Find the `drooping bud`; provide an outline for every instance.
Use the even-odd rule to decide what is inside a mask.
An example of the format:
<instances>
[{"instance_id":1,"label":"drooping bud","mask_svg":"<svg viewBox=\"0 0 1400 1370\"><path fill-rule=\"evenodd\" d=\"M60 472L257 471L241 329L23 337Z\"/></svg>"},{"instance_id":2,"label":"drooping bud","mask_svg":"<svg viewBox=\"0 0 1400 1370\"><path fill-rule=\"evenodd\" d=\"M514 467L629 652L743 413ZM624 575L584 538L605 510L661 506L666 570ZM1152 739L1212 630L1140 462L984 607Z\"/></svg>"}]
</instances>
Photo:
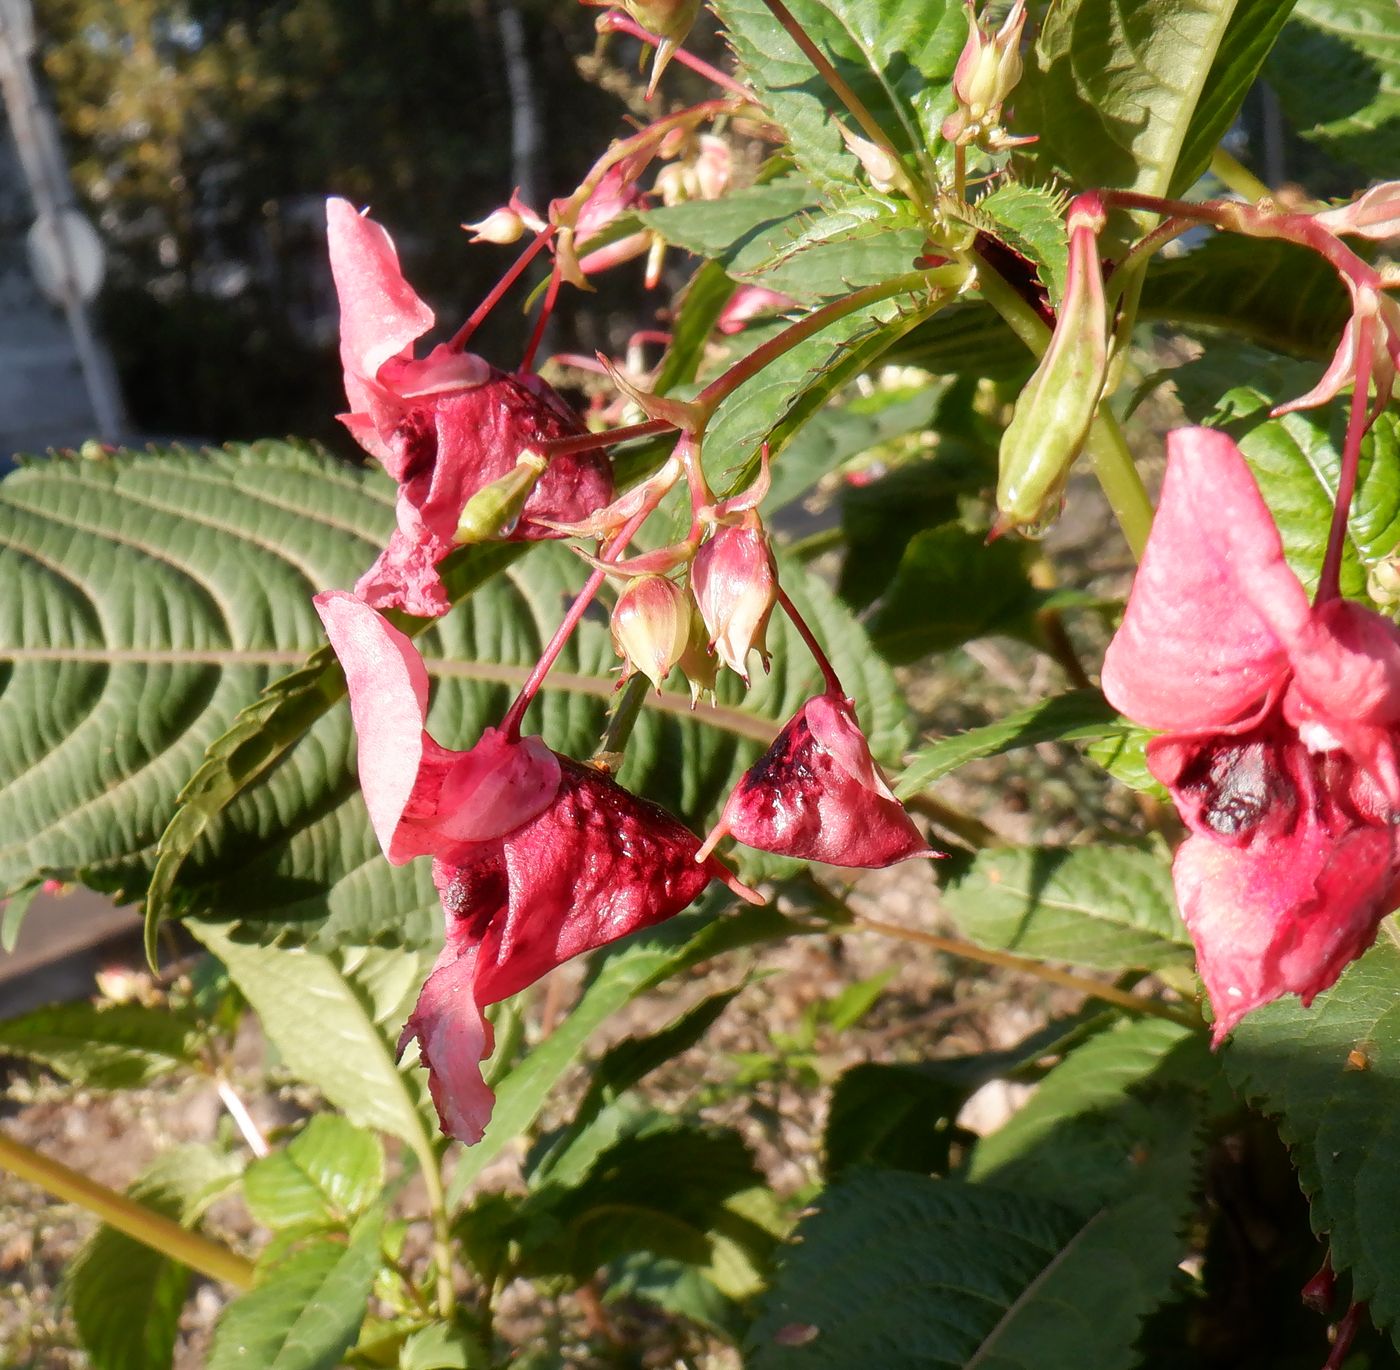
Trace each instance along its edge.
<instances>
[{"instance_id":1,"label":"drooping bud","mask_svg":"<svg viewBox=\"0 0 1400 1370\"><path fill-rule=\"evenodd\" d=\"M635 671L641 671L658 691L666 677L684 655L690 638L690 606L687 594L672 581L660 575L644 575L633 580L620 594L612 615L611 628L614 646L624 661L624 681Z\"/></svg>"},{"instance_id":2,"label":"drooping bud","mask_svg":"<svg viewBox=\"0 0 1400 1370\"><path fill-rule=\"evenodd\" d=\"M989 137L1000 146L1006 139L999 128L1001 107L1021 78L1023 68L1019 47L1026 16L1024 0L1017 0L995 34L979 25L972 0L967 0L968 37L955 69L952 85L958 107L944 122L942 132L945 139L963 146Z\"/></svg>"},{"instance_id":3,"label":"drooping bud","mask_svg":"<svg viewBox=\"0 0 1400 1370\"><path fill-rule=\"evenodd\" d=\"M777 583L769 539L755 518L752 526L720 527L698 551L691 572L691 587L712 648L723 662L749 683L747 659L751 650L757 649L767 668L765 631L777 598Z\"/></svg>"},{"instance_id":4,"label":"drooping bud","mask_svg":"<svg viewBox=\"0 0 1400 1370\"><path fill-rule=\"evenodd\" d=\"M621 8L641 27L659 39L647 91L647 99L651 98L661 75L677 49L687 36L700 10L700 0L584 0L584 3Z\"/></svg>"},{"instance_id":5,"label":"drooping bud","mask_svg":"<svg viewBox=\"0 0 1400 1370\"><path fill-rule=\"evenodd\" d=\"M1049 346L1018 401L1001 443L997 497L998 527L1040 532L1056 516L1069 471L1087 436L1106 377L1108 354L1108 324L1096 238L1106 219L1097 194L1078 196L1069 210L1069 261L1065 294Z\"/></svg>"},{"instance_id":6,"label":"drooping bud","mask_svg":"<svg viewBox=\"0 0 1400 1370\"><path fill-rule=\"evenodd\" d=\"M694 163L694 174L699 198L709 201L721 198L729 188L732 172L732 153L727 140L712 134L700 134L698 138L699 151Z\"/></svg>"},{"instance_id":7,"label":"drooping bud","mask_svg":"<svg viewBox=\"0 0 1400 1370\"><path fill-rule=\"evenodd\" d=\"M461 227L473 235L469 241L504 245L516 242L524 235L526 225L520 215L507 206L492 211L484 220L474 223L463 223Z\"/></svg>"},{"instance_id":8,"label":"drooping bud","mask_svg":"<svg viewBox=\"0 0 1400 1370\"><path fill-rule=\"evenodd\" d=\"M519 457L516 465L505 475L483 487L468 500L459 518L454 540L458 545L481 542L508 535L513 531L528 500L541 477L548 468L548 461L538 453L526 450Z\"/></svg>"},{"instance_id":9,"label":"drooping bud","mask_svg":"<svg viewBox=\"0 0 1400 1370\"><path fill-rule=\"evenodd\" d=\"M903 185L906 178L897 158L887 150L873 142L854 133L838 120L837 126L846 147L858 160L869 177L872 185L877 191L888 192Z\"/></svg>"}]
</instances>

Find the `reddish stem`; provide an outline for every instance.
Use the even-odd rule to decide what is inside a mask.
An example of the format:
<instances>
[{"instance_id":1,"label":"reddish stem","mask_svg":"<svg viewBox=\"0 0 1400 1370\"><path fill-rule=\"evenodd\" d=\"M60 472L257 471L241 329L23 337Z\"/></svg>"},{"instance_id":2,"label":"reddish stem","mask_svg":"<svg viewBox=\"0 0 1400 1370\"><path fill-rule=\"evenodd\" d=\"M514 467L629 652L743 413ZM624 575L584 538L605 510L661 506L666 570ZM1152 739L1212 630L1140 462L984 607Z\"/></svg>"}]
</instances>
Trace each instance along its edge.
<instances>
[{"instance_id":1,"label":"reddish stem","mask_svg":"<svg viewBox=\"0 0 1400 1370\"><path fill-rule=\"evenodd\" d=\"M1334 1329L1334 1337L1332 1349L1323 1370L1339 1370L1347 1358L1366 1314L1366 1303L1352 1303Z\"/></svg>"},{"instance_id":2,"label":"reddish stem","mask_svg":"<svg viewBox=\"0 0 1400 1370\"><path fill-rule=\"evenodd\" d=\"M703 60L689 53L682 47L677 47L672 55L673 59L723 88L750 101L756 102L753 92L739 82ZM615 11L611 11L600 19L599 25L611 31L624 33L653 47L659 46L661 40L644 29L630 18Z\"/></svg>"},{"instance_id":3,"label":"reddish stem","mask_svg":"<svg viewBox=\"0 0 1400 1370\"><path fill-rule=\"evenodd\" d=\"M463 349L466 343L495 306L555 233L553 226L547 226L534 239L448 343L448 347L455 351Z\"/></svg>"},{"instance_id":4,"label":"reddish stem","mask_svg":"<svg viewBox=\"0 0 1400 1370\"><path fill-rule=\"evenodd\" d=\"M524 715L603 582L606 573L600 569L590 575L528 677L501 723L501 729L509 740L519 740ZM659 493L626 522L600 556L601 561L611 563L618 560L634 535L659 504L665 491Z\"/></svg>"},{"instance_id":5,"label":"reddish stem","mask_svg":"<svg viewBox=\"0 0 1400 1370\"><path fill-rule=\"evenodd\" d=\"M519 369L519 373L527 373L533 370L533 363L557 299L561 278L560 267L557 259L552 270L538 319L524 353Z\"/></svg>"},{"instance_id":6,"label":"reddish stem","mask_svg":"<svg viewBox=\"0 0 1400 1370\"><path fill-rule=\"evenodd\" d=\"M542 455L551 458L609 446L636 438L651 436L674 429L675 425L667 419L654 419L616 429L584 434L574 437L541 441L536 447Z\"/></svg>"},{"instance_id":7,"label":"reddish stem","mask_svg":"<svg viewBox=\"0 0 1400 1370\"><path fill-rule=\"evenodd\" d=\"M1347 435L1342 447L1342 467L1337 476L1337 501L1332 510L1332 525L1327 534L1327 554L1322 561L1322 574L1317 577L1317 593L1313 604L1322 604L1341 595L1342 551L1346 545L1347 521L1351 514L1351 500L1356 491L1356 476L1361 464L1361 440L1370 426L1371 390L1371 374L1376 364L1375 347L1376 315L1364 314L1358 319L1356 329L1356 373L1351 394L1351 412L1347 418Z\"/></svg>"},{"instance_id":8,"label":"reddish stem","mask_svg":"<svg viewBox=\"0 0 1400 1370\"><path fill-rule=\"evenodd\" d=\"M815 635L805 621L785 591L779 586L777 590L777 602L788 616L812 654L827 684L828 692L844 700L846 693L833 666Z\"/></svg>"}]
</instances>

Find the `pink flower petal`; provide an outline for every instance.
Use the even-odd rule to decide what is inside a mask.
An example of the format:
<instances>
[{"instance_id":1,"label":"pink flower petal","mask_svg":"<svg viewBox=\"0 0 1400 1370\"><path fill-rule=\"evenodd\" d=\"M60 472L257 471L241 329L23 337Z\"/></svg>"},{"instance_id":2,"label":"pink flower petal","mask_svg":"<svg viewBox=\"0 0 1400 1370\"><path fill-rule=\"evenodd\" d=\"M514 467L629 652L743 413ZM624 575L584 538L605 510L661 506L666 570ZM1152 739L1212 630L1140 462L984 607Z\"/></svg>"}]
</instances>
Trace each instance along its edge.
<instances>
[{"instance_id":1,"label":"pink flower petal","mask_svg":"<svg viewBox=\"0 0 1400 1370\"><path fill-rule=\"evenodd\" d=\"M1223 726L1251 713L1282 682L1288 671L1287 645L1297 640L1310 619L1306 593L1285 562L1278 532L1248 467L1233 441L1223 433L1198 428L1174 431L1168 438L1168 468L1154 525L1120 627L1107 652L1103 673L1104 692L1112 704L1143 727L1181 731Z\"/></svg>"},{"instance_id":2,"label":"pink flower petal","mask_svg":"<svg viewBox=\"0 0 1400 1370\"><path fill-rule=\"evenodd\" d=\"M314 600L345 674L358 741L358 772L372 826L389 861L400 865L418 855L455 856L463 845L498 837L541 812L551 803L559 786L559 761L539 737L513 741L489 727L471 750L459 753L439 746L423 729L428 699L428 676L421 658L409 639L357 598L343 592L325 592Z\"/></svg>"},{"instance_id":3,"label":"pink flower petal","mask_svg":"<svg viewBox=\"0 0 1400 1370\"><path fill-rule=\"evenodd\" d=\"M327 221L330 262L341 307L341 356L347 375L373 381L383 363L404 353L435 321L433 312L404 280L392 240L383 227L358 213L348 201L335 197L327 200ZM352 409L360 409L352 394Z\"/></svg>"},{"instance_id":4,"label":"pink flower petal","mask_svg":"<svg viewBox=\"0 0 1400 1370\"><path fill-rule=\"evenodd\" d=\"M1290 650L1296 688L1320 715L1331 715L1341 722L1387 727L1400 723L1400 629L1390 620L1358 604L1335 599L1318 607Z\"/></svg>"}]
</instances>

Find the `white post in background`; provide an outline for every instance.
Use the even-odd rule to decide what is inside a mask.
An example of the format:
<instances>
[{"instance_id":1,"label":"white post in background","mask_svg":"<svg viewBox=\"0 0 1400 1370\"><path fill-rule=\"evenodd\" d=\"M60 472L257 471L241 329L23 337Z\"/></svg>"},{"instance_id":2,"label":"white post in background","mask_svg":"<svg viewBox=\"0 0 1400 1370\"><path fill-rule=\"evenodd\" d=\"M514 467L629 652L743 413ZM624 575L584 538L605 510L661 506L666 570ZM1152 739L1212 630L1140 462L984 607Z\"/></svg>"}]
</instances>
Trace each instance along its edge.
<instances>
[{"instance_id":1,"label":"white post in background","mask_svg":"<svg viewBox=\"0 0 1400 1370\"><path fill-rule=\"evenodd\" d=\"M77 206L52 116L41 100L29 66L36 45L30 0L0 0L0 92L36 214L28 239L31 267L41 291L64 310L100 438L115 442L127 430L124 408L112 363L93 328L88 307L101 285L105 254L98 233Z\"/></svg>"}]
</instances>

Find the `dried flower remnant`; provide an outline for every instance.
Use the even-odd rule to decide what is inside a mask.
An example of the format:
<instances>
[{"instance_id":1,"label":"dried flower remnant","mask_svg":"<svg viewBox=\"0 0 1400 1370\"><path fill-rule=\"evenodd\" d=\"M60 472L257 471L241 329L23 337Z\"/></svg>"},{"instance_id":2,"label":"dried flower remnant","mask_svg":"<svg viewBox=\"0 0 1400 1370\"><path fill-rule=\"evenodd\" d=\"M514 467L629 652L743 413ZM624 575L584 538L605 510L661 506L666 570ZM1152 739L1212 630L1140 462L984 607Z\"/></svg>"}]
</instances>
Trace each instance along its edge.
<instances>
[{"instance_id":1,"label":"dried flower remnant","mask_svg":"<svg viewBox=\"0 0 1400 1370\"><path fill-rule=\"evenodd\" d=\"M1108 700L1140 725L1165 731L1148 746L1148 767L1169 789L1190 834L1175 856L1173 881L1214 1009L1217 1043L1252 1009L1290 992L1309 1002L1373 941L1380 921L1400 900L1400 750L1400 628L1362 606L1332 596L1313 606L1285 561L1278 531L1244 459L1228 435L1192 428L1169 435L1168 468L1159 508L1123 621L1104 662L1103 683Z\"/></svg>"},{"instance_id":2,"label":"dried flower remnant","mask_svg":"<svg viewBox=\"0 0 1400 1370\"><path fill-rule=\"evenodd\" d=\"M491 728L465 753L441 747L424 729L428 697L427 669L409 639L351 594L327 591L315 601L345 672L358 739L359 775L370 817L385 854L396 865L421 855L434 856L433 876L447 915L447 940L400 1041L418 1040L444 1132L468 1143L480 1140L494 1100L479 1067L492 1051L492 1034L481 1010L518 992L564 961L673 916L718 877L745 897L752 897L716 860L697 858L699 840L674 817L623 789L602 772L552 752L538 737L518 738Z\"/></svg>"},{"instance_id":3,"label":"dried flower remnant","mask_svg":"<svg viewBox=\"0 0 1400 1370\"><path fill-rule=\"evenodd\" d=\"M341 353L350 412L340 417L355 438L398 481L397 526L385 550L357 585L357 593L375 607L398 607L422 616L440 615L449 606L435 567L454 547L460 518L472 495L512 472L522 454L550 441L583 434L583 424L552 389L533 375L503 373L478 357L440 344L421 360L413 357L413 343L433 326L434 314L403 278L392 241L382 227L357 213L346 200L332 199L327 202L329 253L341 306ZM545 521L576 522L611 499L613 487L607 458L594 450L553 459L535 484L510 535L518 539L557 537Z\"/></svg>"},{"instance_id":4,"label":"dried flower remnant","mask_svg":"<svg viewBox=\"0 0 1400 1370\"><path fill-rule=\"evenodd\" d=\"M859 727L852 701L830 691L808 700L783 729L764 756L740 779L699 853L705 857L726 834L747 846L789 857L849 867L884 867L909 858L936 855L890 790Z\"/></svg>"}]
</instances>

